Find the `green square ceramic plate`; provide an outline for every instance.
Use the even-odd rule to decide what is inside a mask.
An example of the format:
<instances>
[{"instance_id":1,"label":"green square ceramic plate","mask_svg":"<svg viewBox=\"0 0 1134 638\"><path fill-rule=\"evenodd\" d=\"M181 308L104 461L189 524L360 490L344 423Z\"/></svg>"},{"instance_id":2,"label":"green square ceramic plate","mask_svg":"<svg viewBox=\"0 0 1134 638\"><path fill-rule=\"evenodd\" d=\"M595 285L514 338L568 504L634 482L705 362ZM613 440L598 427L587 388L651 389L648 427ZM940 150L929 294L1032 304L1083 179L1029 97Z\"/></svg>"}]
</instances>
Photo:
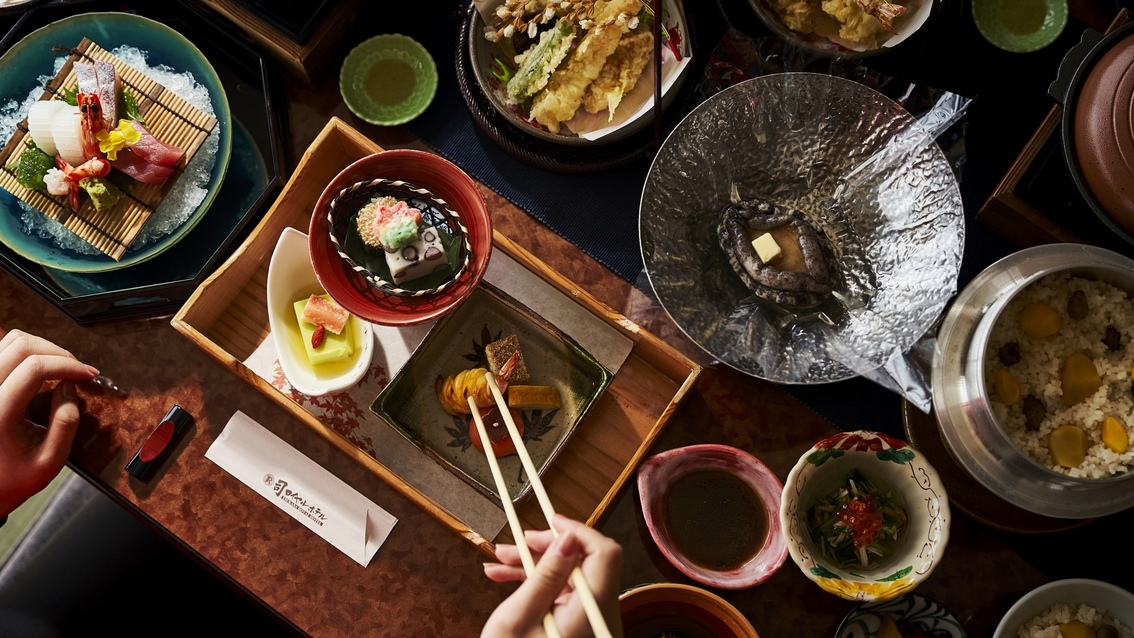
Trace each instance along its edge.
<instances>
[{"instance_id":1,"label":"green square ceramic plate","mask_svg":"<svg viewBox=\"0 0 1134 638\"><path fill-rule=\"evenodd\" d=\"M436 324L409 360L377 398L370 408L422 451L497 503L499 498L485 455L470 444L467 420L445 414L434 391L435 380L470 368L485 367L484 345L513 333L517 335L532 384L556 387L561 395L561 408L551 411L523 410L524 443L541 477L594 403L610 383L612 374L571 338L498 289L483 282L459 308ZM519 501L531 490L516 454L499 459L512 501Z\"/></svg>"}]
</instances>

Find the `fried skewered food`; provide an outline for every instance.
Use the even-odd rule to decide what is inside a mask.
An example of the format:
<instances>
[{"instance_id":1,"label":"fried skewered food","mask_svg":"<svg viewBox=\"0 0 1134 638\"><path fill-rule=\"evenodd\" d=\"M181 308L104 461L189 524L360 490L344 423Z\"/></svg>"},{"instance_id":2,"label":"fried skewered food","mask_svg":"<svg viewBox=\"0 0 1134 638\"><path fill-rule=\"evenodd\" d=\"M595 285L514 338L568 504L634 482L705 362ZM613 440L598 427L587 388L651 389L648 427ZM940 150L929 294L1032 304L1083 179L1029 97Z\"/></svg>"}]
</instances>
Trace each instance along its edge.
<instances>
[{"instance_id":1,"label":"fried skewered food","mask_svg":"<svg viewBox=\"0 0 1134 638\"><path fill-rule=\"evenodd\" d=\"M486 376L489 371L484 368L473 368L445 377L437 377L434 389L440 403L445 412L453 416L470 415L467 399L471 396L478 407L491 407L495 405L494 398L487 384ZM496 379L502 393L506 391L520 356L517 350L502 367Z\"/></svg>"}]
</instances>

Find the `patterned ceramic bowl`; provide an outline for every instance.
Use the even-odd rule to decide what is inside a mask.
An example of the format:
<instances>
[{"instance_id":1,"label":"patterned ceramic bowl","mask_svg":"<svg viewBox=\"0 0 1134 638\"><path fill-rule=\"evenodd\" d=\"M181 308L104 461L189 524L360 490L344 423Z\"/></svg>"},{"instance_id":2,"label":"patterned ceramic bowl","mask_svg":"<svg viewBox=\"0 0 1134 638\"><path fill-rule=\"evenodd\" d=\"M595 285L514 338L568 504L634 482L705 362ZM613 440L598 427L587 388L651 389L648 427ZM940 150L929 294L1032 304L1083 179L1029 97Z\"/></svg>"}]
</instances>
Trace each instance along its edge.
<instances>
[{"instance_id":1,"label":"patterned ceramic bowl","mask_svg":"<svg viewBox=\"0 0 1134 638\"><path fill-rule=\"evenodd\" d=\"M820 441L802 456L785 481L780 516L791 557L804 573L826 591L846 599L862 601L888 600L908 592L927 577L940 561L948 541L951 516L944 487L937 473L921 454L902 441L877 432L855 431L836 435ZM823 552L811 535L808 522L811 506L847 483L848 474L855 469L873 481L881 493L891 488L907 514L904 529L898 533L897 548L868 569L842 568Z\"/></svg>"},{"instance_id":2,"label":"patterned ceramic bowl","mask_svg":"<svg viewBox=\"0 0 1134 638\"><path fill-rule=\"evenodd\" d=\"M952 613L936 600L915 593L906 595L887 601L878 601L858 606L847 615L835 633L835 638L876 638L881 630L886 615L899 626L921 631L926 635L935 638L968 638L963 626Z\"/></svg>"}]
</instances>

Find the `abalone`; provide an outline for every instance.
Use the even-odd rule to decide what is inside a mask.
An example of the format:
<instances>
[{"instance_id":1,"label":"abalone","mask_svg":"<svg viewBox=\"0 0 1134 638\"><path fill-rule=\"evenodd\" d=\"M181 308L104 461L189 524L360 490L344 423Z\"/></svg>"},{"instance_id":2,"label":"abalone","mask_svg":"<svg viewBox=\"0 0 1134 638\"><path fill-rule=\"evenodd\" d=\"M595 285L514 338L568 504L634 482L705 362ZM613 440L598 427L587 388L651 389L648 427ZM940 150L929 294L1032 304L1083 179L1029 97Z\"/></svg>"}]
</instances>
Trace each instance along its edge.
<instances>
[{"instance_id":1,"label":"abalone","mask_svg":"<svg viewBox=\"0 0 1134 638\"><path fill-rule=\"evenodd\" d=\"M754 198L727 206L723 211L718 229L719 244L726 254L732 268L748 288L759 297L776 304L791 308L806 308L816 306L824 302L834 290L838 271L834 251L826 235L812 224L801 211L780 206L765 198ZM754 231L757 235L767 232L773 233L785 255L769 264L762 260L752 245L753 235L748 231Z\"/></svg>"}]
</instances>

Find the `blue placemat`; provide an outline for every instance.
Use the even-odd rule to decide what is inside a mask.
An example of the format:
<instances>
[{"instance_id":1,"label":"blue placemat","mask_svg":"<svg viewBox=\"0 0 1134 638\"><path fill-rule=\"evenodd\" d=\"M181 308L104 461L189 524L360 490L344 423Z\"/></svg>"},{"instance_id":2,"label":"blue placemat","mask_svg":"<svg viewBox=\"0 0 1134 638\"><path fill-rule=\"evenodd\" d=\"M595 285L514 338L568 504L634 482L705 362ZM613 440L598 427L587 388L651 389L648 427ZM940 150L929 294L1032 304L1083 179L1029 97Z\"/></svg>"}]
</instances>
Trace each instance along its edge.
<instances>
[{"instance_id":1,"label":"blue placemat","mask_svg":"<svg viewBox=\"0 0 1134 638\"><path fill-rule=\"evenodd\" d=\"M454 59L462 5L441 24L433 22L429 30L411 34L428 48L438 64L440 79L436 100L425 113L407 127L424 142L630 282L644 285L638 235L638 211L640 196L649 166L645 160L614 170L584 175L566 175L533 168L508 155L478 129L459 92ZM841 430L872 429L903 437L899 397L869 381L860 378L822 386L780 386ZM1004 121L989 121L980 99L973 105L979 119L964 138L971 138L975 127L982 143L969 139L967 168L961 190L969 222L974 222L975 214L1018 147L1014 139L1026 138L1027 120L1016 122L1009 136L999 135L1014 140L1011 145L989 144L994 137L987 127L1004 127ZM961 287L991 262L1009 253L1012 249L977 223L968 223L966 252L960 280ZM704 40L714 47L728 27L712 2L685 3ZM993 103L1002 108L1010 98L1009 91L997 91Z\"/></svg>"},{"instance_id":2,"label":"blue placemat","mask_svg":"<svg viewBox=\"0 0 1134 638\"><path fill-rule=\"evenodd\" d=\"M477 128L460 93L454 63L460 25L459 15L453 13L444 24L434 24L428 33L414 34L431 53L438 66L439 84L434 102L423 114L408 124L407 128L439 153L571 242L624 279L633 282L643 268L638 239L638 207L649 164L643 160L615 169L580 175L569 175L545 171L528 165L508 155Z\"/></svg>"}]
</instances>

